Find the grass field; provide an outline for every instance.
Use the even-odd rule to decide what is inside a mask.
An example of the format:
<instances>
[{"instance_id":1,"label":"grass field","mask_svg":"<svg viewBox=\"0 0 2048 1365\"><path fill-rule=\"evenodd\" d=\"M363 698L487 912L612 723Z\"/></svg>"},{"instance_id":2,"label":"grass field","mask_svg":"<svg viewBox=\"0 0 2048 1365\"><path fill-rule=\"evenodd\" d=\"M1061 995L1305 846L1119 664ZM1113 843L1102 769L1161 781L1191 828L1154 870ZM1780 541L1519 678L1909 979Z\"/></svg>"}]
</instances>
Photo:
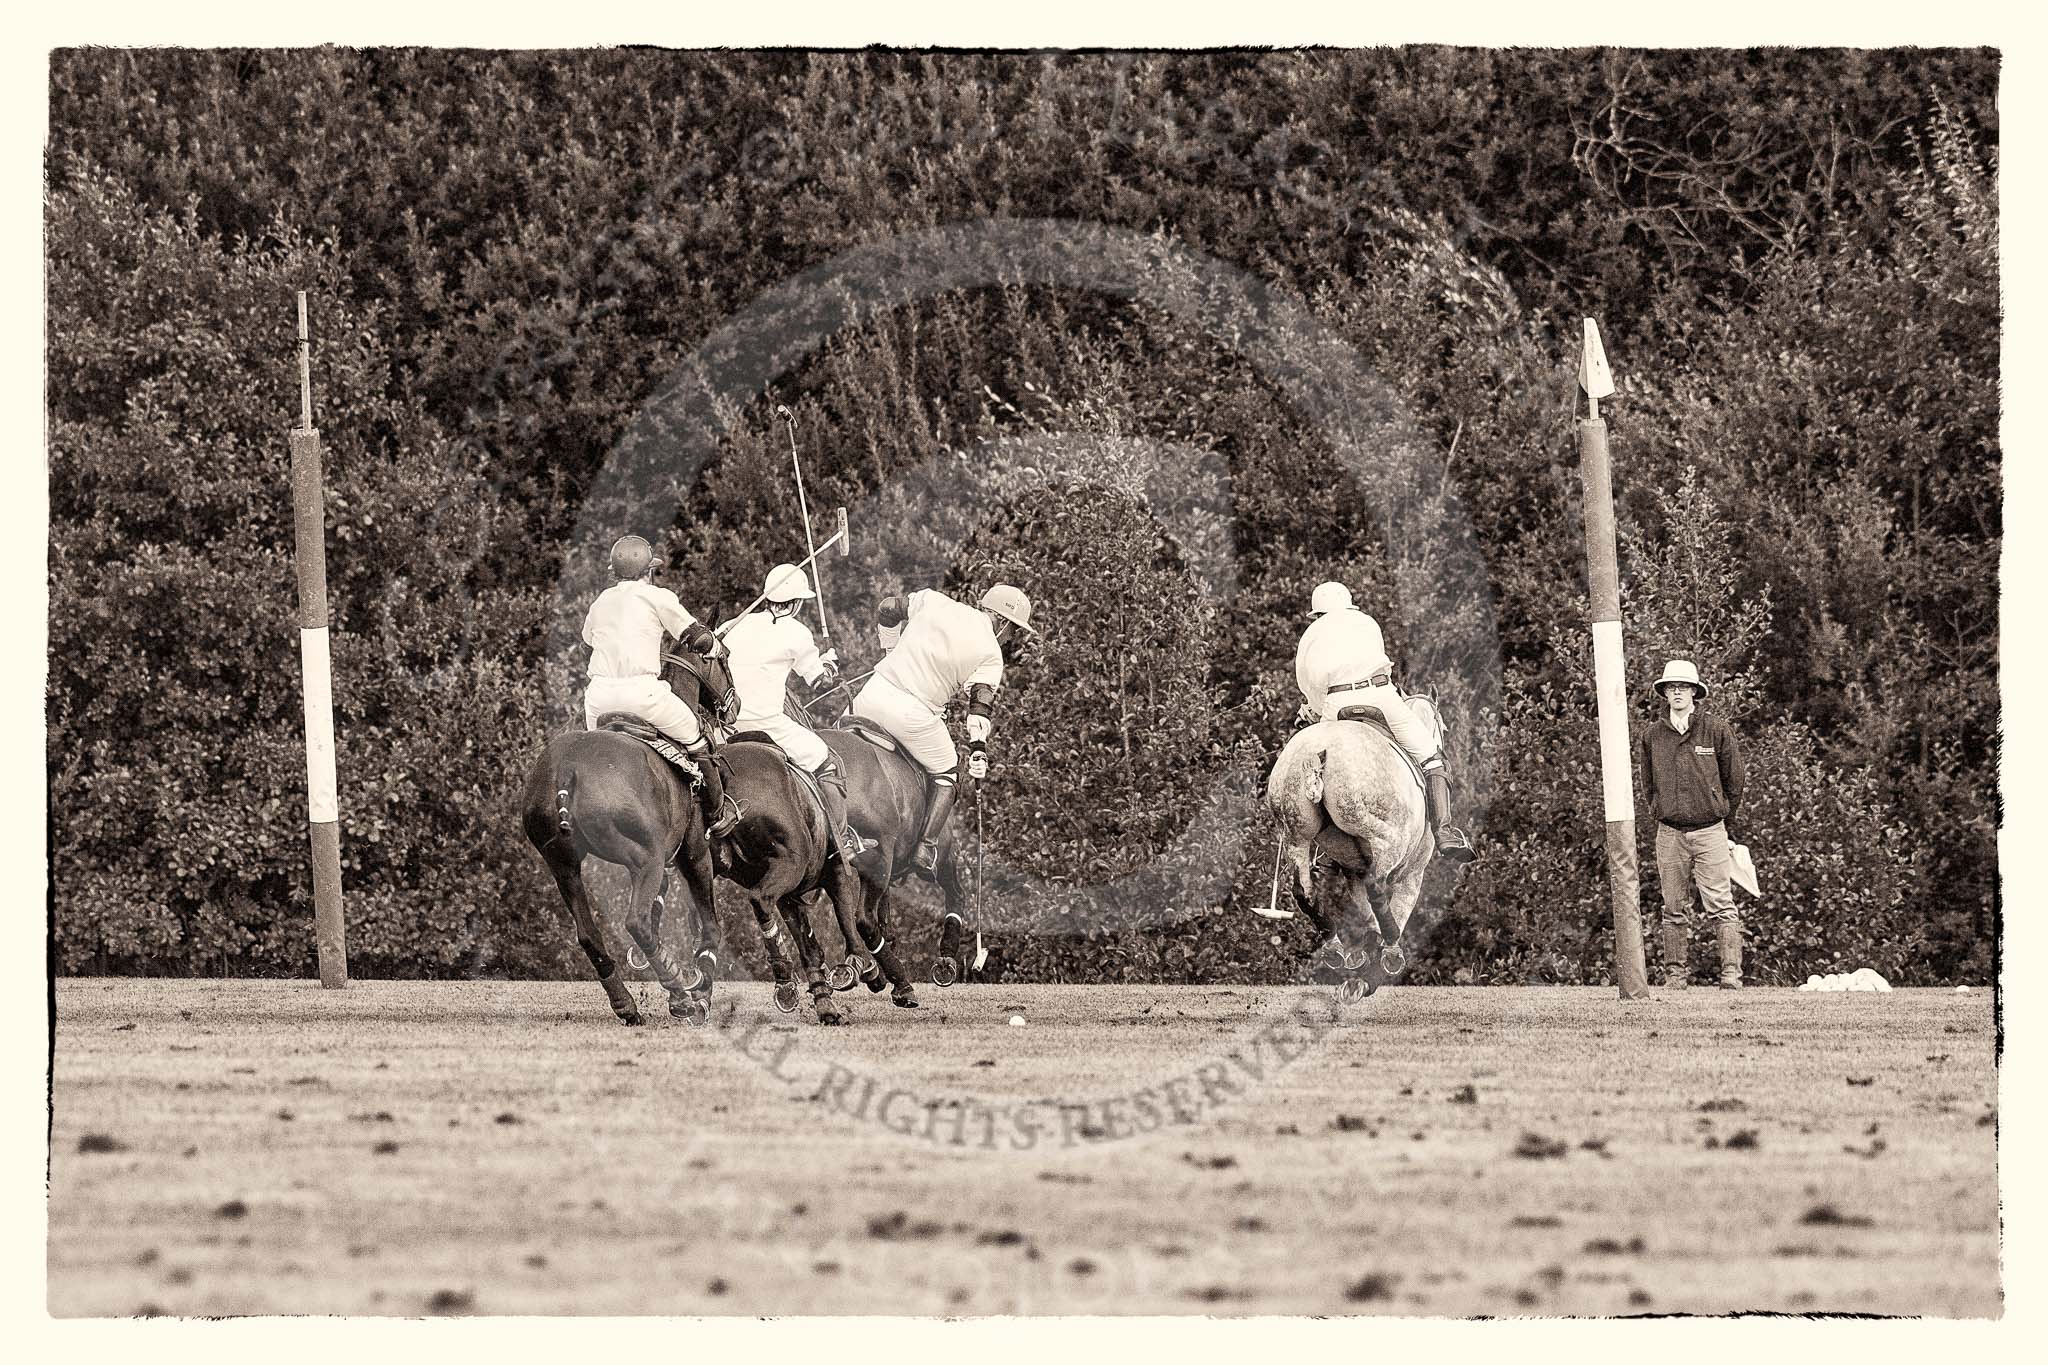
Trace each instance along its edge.
<instances>
[{"instance_id":1,"label":"grass field","mask_svg":"<svg viewBox=\"0 0 2048 1365\"><path fill-rule=\"evenodd\" d=\"M1505 1316L1766 1311L1992 1316L2001 1312L1992 997L1988 991L1844 995L1698 990L1623 1007L1608 989L1388 989L1334 1021L1327 989L976 986L935 992L914 1012L859 991L853 1027L829 1030L772 1013L762 986L720 987L722 1028L673 1023L648 987L649 1027L621 1028L594 983L357 983L338 993L304 983L91 980L58 983L49 1215L49 1307L53 1314L1342 1314Z\"/></svg>"}]
</instances>

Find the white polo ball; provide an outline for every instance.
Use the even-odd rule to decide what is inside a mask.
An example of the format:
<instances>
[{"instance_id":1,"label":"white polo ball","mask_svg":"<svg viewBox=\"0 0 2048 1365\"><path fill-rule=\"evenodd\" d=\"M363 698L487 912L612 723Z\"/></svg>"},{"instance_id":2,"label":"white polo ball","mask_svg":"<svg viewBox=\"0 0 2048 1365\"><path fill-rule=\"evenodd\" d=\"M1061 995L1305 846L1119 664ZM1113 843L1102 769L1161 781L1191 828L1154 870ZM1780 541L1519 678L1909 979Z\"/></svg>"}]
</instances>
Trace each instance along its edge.
<instances>
[{"instance_id":1,"label":"white polo ball","mask_svg":"<svg viewBox=\"0 0 2048 1365\"><path fill-rule=\"evenodd\" d=\"M1008 1021L1010 1027L1025 1027L1026 1021L1021 1015L1011 1015Z\"/></svg>"}]
</instances>

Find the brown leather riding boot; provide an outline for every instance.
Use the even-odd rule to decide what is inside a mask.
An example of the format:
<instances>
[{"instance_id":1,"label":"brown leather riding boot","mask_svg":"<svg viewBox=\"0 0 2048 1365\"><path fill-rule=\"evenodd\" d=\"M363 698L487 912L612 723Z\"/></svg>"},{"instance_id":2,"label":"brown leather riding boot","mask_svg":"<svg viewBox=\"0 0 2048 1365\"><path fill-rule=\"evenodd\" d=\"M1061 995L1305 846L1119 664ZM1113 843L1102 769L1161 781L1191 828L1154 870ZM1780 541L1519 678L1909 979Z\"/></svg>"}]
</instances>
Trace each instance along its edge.
<instances>
[{"instance_id":1,"label":"brown leather riding boot","mask_svg":"<svg viewBox=\"0 0 2048 1365\"><path fill-rule=\"evenodd\" d=\"M870 845L851 825L848 816L848 796L845 778L833 758L828 758L815 772L825 808L829 839L833 842L843 860L851 860L866 852Z\"/></svg>"},{"instance_id":2,"label":"brown leather riding boot","mask_svg":"<svg viewBox=\"0 0 2048 1365\"><path fill-rule=\"evenodd\" d=\"M1450 799L1447 775L1440 766L1426 771L1426 804L1429 821L1434 830L1438 855L1456 863L1468 863L1476 859L1476 853L1464 832L1450 823Z\"/></svg>"},{"instance_id":3,"label":"brown leather riding boot","mask_svg":"<svg viewBox=\"0 0 2048 1365\"><path fill-rule=\"evenodd\" d=\"M1668 989L1687 989L1690 983L1689 959L1690 935L1687 926L1666 923L1661 926L1662 953L1664 964L1663 986Z\"/></svg>"},{"instance_id":4,"label":"brown leather riding boot","mask_svg":"<svg viewBox=\"0 0 2048 1365\"><path fill-rule=\"evenodd\" d=\"M687 747L686 751L699 767L702 777L697 793L708 837L719 838L729 835L738 823L739 813L736 807L728 809L723 787L722 774L710 750L708 742L700 738L696 743Z\"/></svg>"},{"instance_id":5,"label":"brown leather riding boot","mask_svg":"<svg viewBox=\"0 0 2048 1365\"><path fill-rule=\"evenodd\" d=\"M1717 984L1722 989L1742 989L1743 940L1740 920L1718 920L1715 925L1720 966L1720 972Z\"/></svg>"},{"instance_id":6,"label":"brown leather riding boot","mask_svg":"<svg viewBox=\"0 0 2048 1365\"><path fill-rule=\"evenodd\" d=\"M921 871L936 876L937 844L957 796L957 780L952 774L928 779L926 812L920 839L915 855L915 864Z\"/></svg>"}]
</instances>

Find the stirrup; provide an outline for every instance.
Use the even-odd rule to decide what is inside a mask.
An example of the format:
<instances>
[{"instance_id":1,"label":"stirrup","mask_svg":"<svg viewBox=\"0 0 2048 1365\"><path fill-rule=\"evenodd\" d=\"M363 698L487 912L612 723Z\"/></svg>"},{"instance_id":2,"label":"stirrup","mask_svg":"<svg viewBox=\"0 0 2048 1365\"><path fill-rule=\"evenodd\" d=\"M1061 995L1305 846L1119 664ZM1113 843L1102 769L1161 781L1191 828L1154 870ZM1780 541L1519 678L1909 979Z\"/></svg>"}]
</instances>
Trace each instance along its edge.
<instances>
[{"instance_id":1,"label":"stirrup","mask_svg":"<svg viewBox=\"0 0 2048 1365\"><path fill-rule=\"evenodd\" d=\"M913 862L919 870L935 876L938 858L938 843L935 839L920 842L915 852Z\"/></svg>"},{"instance_id":2,"label":"stirrup","mask_svg":"<svg viewBox=\"0 0 2048 1365\"><path fill-rule=\"evenodd\" d=\"M1476 852L1463 832L1455 827L1446 825L1437 831L1437 855L1458 864L1468 864L1477 858Z\"/></svg>"},{"instance_id":3,"label":"stirrup","mask_svg":"<svg viewBox=\"0 0 2048 1365\"><path fill-rule=\"evenodd\" d=\"M837 843L840 856L846 860L856 859L878 846L875 842L867 840L849 822L839 830Z\"/></svg>"},{"instance_id":4,"label":"stirrup","mask_svg":"<svg viewBox=\"0 0 2048 1365\"><path fill-rule=\"evenodd\" d=\"M732 833L745 812L730 795L722 798L720 818L706 825L707 836L716 837L724 837Z\"/></svg>"}]
</instances>

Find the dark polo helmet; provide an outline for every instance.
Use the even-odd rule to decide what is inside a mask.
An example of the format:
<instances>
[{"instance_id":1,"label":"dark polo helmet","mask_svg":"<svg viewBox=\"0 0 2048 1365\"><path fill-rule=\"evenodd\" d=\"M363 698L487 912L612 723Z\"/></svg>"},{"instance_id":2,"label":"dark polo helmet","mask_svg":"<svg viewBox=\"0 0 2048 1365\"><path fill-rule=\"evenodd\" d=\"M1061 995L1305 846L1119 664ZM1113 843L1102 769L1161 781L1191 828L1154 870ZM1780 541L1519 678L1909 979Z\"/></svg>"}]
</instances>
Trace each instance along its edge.
<instances>
[{"instance_id":1,"label":"dark polo helmet","mask_svg":"<svg viewBox=\"0 0 2048 1365\"><path fill-rule=\"evenodd\" d=\"M638 579L651 569L659 567L661 562L657 559L649 542L639 535L626 535L615 541L609 552L609 568L614 577L620 580Z\"/></svg>"}]
</instances>

